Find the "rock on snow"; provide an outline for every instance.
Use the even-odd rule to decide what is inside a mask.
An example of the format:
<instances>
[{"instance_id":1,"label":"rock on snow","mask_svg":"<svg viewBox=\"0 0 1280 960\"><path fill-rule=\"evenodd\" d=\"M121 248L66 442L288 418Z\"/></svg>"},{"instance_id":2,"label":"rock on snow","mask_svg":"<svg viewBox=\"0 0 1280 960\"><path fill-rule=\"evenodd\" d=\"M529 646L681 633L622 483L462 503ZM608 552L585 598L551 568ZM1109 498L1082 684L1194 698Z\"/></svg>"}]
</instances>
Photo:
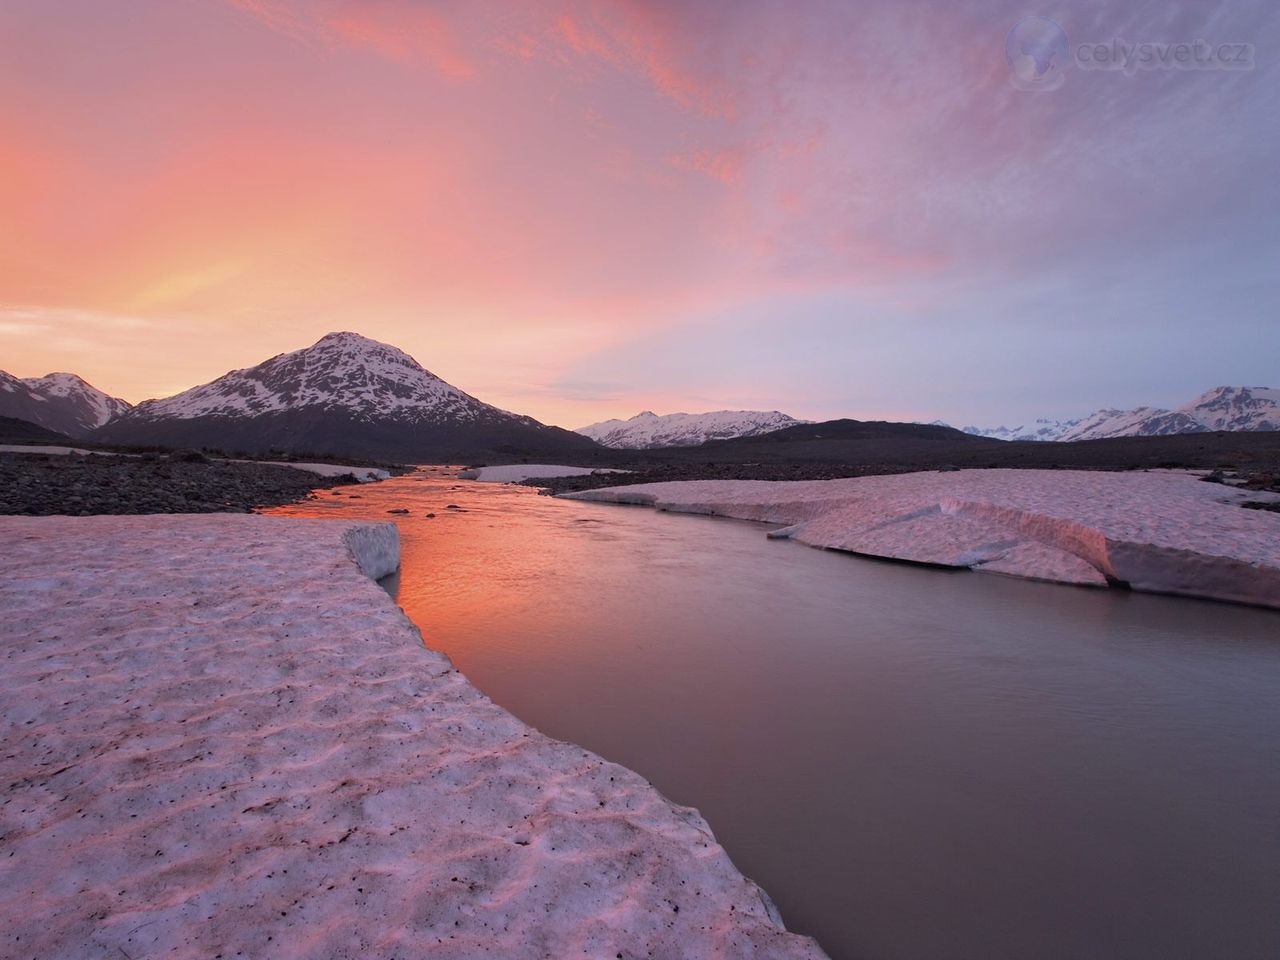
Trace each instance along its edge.
<instances>
[{"instance_id":1,"label":"rock on snow","mask_svg":"<svg viewBox=\"0 0 1280 960\"><path fill-rule=\"evenodd\" d=\"M1168 593L1280 607L1280 514L1239 508L1238 502L1272 495L1244 492L1177 473L1118 473L1002 469L929 472L823 481L687 481L617 487L565 494L573 499L648 504L666 510L710 514L791 525L770 535L791 537L808 544L872 556L973 569L1047 581L1100 586L1119 581L1141 591Z\"/></svg>"},{"instance_id":2,"label":"rock on snow","mask_svg":"<svg viewBox=\"0 0 1280 960\"><path fill-rule=\"evenodd\" d=\"M0 788L0 955L19 957L402 957L553 956L822 957L813 941L783 931L758 887L740 875L696 811L673 805L636 774L527 727L479 693L439 654L425 648L417 631L372 580L399 559L392 526L245 516L0 518L0 672Z\"/></svg>"}]
</instances>

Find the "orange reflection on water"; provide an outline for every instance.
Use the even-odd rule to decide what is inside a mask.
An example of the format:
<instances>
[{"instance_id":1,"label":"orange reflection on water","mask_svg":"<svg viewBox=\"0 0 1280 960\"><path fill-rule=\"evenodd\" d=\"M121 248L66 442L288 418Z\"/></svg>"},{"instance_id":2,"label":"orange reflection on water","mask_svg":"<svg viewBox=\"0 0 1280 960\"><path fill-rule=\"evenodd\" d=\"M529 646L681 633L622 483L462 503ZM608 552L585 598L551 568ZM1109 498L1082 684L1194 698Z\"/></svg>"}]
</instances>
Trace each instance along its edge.
<instances>
[{"instance_id":1,"label":"orange reflection on water","mask_svg":"<svg viewBox=\"0 0 1280 960\"><path fill-rule=\"evenodd\" d=\"M309 501L260 511L271 516L396 522L401 538L402 566L394 592L398 603L421 630L427 643L465 661L472 638L487 648L481 639L485 623L508 622L512 616L536 617L541 606L537 583L555 575L546 566L546 538L557 524L575 521L568 514L602 508L541 497L537 488L508 484L484 484L456 479L457 467L427 466L408 475L381 482L319 490ZM521 522L511 522L517 510ZM557 562L566 560L560 549Z\"/></svg>"}]
</instances>

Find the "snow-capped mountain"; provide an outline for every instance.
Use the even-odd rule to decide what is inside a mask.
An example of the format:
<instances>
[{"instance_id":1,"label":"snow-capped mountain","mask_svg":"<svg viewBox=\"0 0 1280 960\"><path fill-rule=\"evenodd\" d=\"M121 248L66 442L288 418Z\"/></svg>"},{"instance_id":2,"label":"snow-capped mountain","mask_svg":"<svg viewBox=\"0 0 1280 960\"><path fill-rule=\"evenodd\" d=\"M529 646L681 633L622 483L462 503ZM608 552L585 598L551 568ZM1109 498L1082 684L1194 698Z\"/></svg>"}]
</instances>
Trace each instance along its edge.
<instances>
[{"instance_id":1,"label":"snow-capped mountain","mask_svg":"<svg viewBox=\"0 0 1280 960\"><path fill-rule=\"evenodd\" d=\"M806 422L776 411L718 411L698 414L676 413L659 416L650 411L644 411L627 420L611 419L579 428L575 431L608 447L626 449L647 449L678 446L693 446L712 440L754 436Z\"/></svg>"},{"instance_id":2,"label":"snow-capped mountain","mask_svg":"<svg viewBox=\"0 0 1280 960\"><path fill-rule=\"evenodd\" d=\"M213 447L258 452L272 449L417 460L469 458L492 452L518 453L593 449L595 445L576 434L487 404L440 379L399 349L352 333L330 333L310 347L274 357L256 366L229 372L216 380L164 399L145 401L97 432L94 438L105 442Z\"/></svg>"},{"instance_id":3,"label":"snow-capped mountain","mask_svg":"<svg viewBox=\"0 0 1280 960\"><path fill-rule=\"evenodd\" d=\"M101 391L74 374L66 373L51 373L42 377L19 379L0 370L0 415L24 420L72 437L80 438L128 410L130 405Z\"/></svg>"},{"instance_id":4,"label":"snow-capped mountain","mask_svg":"<svg viewBox=\"0 0 1280 960\"><path fill-rule=\"evenodd\" d=\"M136 407L131 420L188 419L208 416L243 417L312 407L346 412L354 416L426 422L445 420L473 421L497 415L532 424L536 421L504 412L469 395L432 374L399 349L352 333L330 333L310 347L274 357L254 367L232 371L216 380L165 399L143 401Z\"/></svg>"},{"instance_id":5,"label":"snow-capped mountain","mask_svg":"<svg viewBox=\"0 0 1280 960\"><path fill-rule=\"evenodd\" d=\"M1161 408L1144 406L1128 410L1111 408L1096 411L1062 432L1056 439L1066 442L1071 441L1125 436L1152 435L1156 433L1175 433L1194 432L1204 429L1191 418L1186 418L1177 424L1177 428L1153 431L1147 427L1154 421L1172 416L1172 412Z\"/></svg>"},{"instance_id":6,"label":"snow-capped mountain","mask_svg":"<svg viewBox=\"0 0 1280 960\"><path fill-rule=\"evenodd\" d=\"M1153 436L1212 431L1280 431L1280 390L1268 388L1234 387L1222 386L1210 390L1186 404L1173 410L1145 407L1127 411L1113 410L1100 411L1085 419L1059 437L1064 441L1094 439L1124 436Z\"/></svg>"},{"instance_id":7,"label":"snow-capped mountain","mask_svg":"<svg viewBox=\"0 0 1280 960\"><path fill-rule=\"evenodd\" d=\"M964 433L984 437L1003 440L1023 440L1038 441L1058 439L1062 434L1080 422L1076 420L1061 421L1048 418L1038 418L1033 424L1013 426L1002 426L991 428L983 428L975 426L968 426L961 428ZM934 425L951 426L943 421L933 421Z\"/></svg>"},{"instance_id":8,"label":"snow-capped mountain","mask_svg":"<svg viewBox=\"0 0 1280 960\"><path fill-rule=\"evenodd\" d=\"M1191 416L1208 430L1214 431L1221 430L1280 430L1280 389L1256 387L1216 387L1174 412Z\"/></svg>"},{"instance_id":9,"label":"snow-capped mountain","mask_svg":"<svg viewBox=\"0 0 1280 960\"><path fill-rule=\"evenodd\" d=\"M988 428L964 427L965 433L1008 440L1058 440L1066 442L1128 436L1152 436L1214 431L1280 431L1280 389L1221 386L1210 390L1188 403L1174 410L1146 406L1128 410L1104 409L1082 418L1064 421L1041 419L1030 429L1021 426Z\"/></svg>"}]
</instances>

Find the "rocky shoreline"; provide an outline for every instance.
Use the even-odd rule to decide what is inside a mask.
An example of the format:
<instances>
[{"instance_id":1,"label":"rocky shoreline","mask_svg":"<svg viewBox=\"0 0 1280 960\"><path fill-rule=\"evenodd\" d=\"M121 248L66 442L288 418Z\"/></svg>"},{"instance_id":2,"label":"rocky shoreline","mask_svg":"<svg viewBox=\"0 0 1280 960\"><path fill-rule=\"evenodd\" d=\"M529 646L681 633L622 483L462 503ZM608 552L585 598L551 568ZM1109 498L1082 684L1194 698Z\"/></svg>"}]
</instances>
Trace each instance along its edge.
<instances>
[{"instance_id":1,"label":"rocky shoreline","mask_svg":"<svg viewBox=\"0 0 1280 960\"><path fill-rule=\"evenodd\" d=\"M130 456L59 454L0 453L0 515L72 516L174 513L246 513L260 507L282 505L308 498L315 489L357 483L355 474L328 476L278 464L216 460L197 452Z\"/></svg>"}]
</instances>

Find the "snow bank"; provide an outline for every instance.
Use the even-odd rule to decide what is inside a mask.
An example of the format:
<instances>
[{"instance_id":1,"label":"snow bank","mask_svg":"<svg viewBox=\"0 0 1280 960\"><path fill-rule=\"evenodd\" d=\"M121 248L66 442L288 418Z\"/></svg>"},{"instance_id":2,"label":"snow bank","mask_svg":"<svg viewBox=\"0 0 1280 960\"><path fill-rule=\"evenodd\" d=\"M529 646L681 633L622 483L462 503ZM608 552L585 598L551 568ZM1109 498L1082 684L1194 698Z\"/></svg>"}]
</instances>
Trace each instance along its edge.
<instances>
[{"instance_id":1,"label":"snow bank","mask_svg":"<svg viewBox=\"0 0 1280 960\"><path fill-rule=\"evenodd\" d=\"M1280 607L1280 514L1239 508L1244 499L1267 499L1273 495L1246 492L1172 473L1005 470L965 470L805 482L691 481L616 487L564 495L575 499L651 505L666 510L718 515L790 525L769 535L870 556L973 569L1047 581L1100 586L1119 581L1137 590L1178 594Z\"/></svg>"},{"instance_id":2,"label":"snow bank","mask_svg":"<svg viewBox=\"0 0 1280 960\"><path fill-rule=\"evenodd\" d=\"M396 546L390 526L249 516L0 518L0 717L0 955L19 957L426 957L437 958L581 956L821 957L813 942L781 930L759 889L740 875L696 811L672 805L635 773L531 730L480 694L423 640L383 591L368 579L392 565Z\"/></svg>"},{"instance_id":3,"label":"snow bank","mask_svg":"<svg viewBox=\"0 0 1280 960\"><path fill-rule=\"evenodd\" d=\"M599 473L625 473L629 471L610 469L576 467L572 466L539 464L515 464L480 467L461 471L457 474L458 478L486 482L519 482L530 479L540 479L581 476Z\"/></svg>"},{"instance_id":4,"label":"snow bank","mask_svg":"<svg viewBox=\"0 0 1280 960\"><path fill-rule=\"evenodd\" d=\"M56 456L64 456L73 454L86 455L97 452L82 448L50 445L18 444L0 444L0 453L32 453Z\"/></svg>"},{"instance_id":5,"label":"snow bank","mask_svg":"<svg viewBox=\"0 0 1280 960\"><path fill-rule=\"evenodd\" d=\"M287 461L234 460L230 462L249 463L262 463L289 467L327 477L343 476L350 474L362 483L388 479L391 475L387 470L371 467L365 467L337 464Z\"/></svg>"}]
</instances>

